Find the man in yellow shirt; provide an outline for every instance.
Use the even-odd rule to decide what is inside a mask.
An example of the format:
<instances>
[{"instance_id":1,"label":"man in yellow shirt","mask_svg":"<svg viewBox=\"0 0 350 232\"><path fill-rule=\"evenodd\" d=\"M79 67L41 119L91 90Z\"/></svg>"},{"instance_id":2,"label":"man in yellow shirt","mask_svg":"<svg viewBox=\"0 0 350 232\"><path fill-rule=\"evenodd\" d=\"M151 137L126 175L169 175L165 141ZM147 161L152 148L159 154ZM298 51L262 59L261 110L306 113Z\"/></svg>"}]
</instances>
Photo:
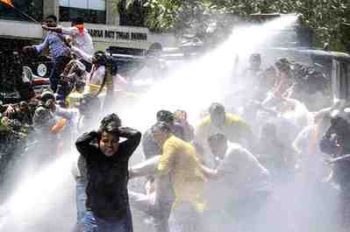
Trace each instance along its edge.
<instances>
[{"instance_id":1,"label":"man in yellow shirt","mask_svg":"<svg viewBox=\"0 0 350 232\"><path fill-rule=\"evenodd\" d=\"M189 203L199 212L204 210L205 204L202 196L205 179L201 167L200 162L193 145L178 138L171 133L171 128L165 123L161 122L156 124L152 127L152 134L157 142L161 145L162 151L157 169L157 172L160 176L169 174L171 178L173 188L175 195L175 201L173 206L175 207L183 203Z\"/></svg>"},{"instance_id":2,"label":"man in yellow shirt","mask_svg":"<svg viewBox=\"0 0 350 232\"><path fill-rule=\"evenodd\" d=\"M205 151L208 152L209 150L207 139L211 136L218 133L222 134L226 136L229 142L239 143L244 147L252 147L254 142L252 140L253 137L251 131L250 127L240 116L229 113L225 111L225 107L219 103L212 103L209 109L209 115L204 118L197 127L195 135L195 140L204 147Z\"/></svg>"},{"instance_id":3,"label":"man in yellow shirt","mask_svg":"<svg viewBox=\"0 0 350 232\"><path fill-rule=\"evenodd\" d=\"M151 163L146 159L147 164L138 166L143 168L136 168L132 167L129 172L133 176L150 175L143 170L149 170L149 166L153 166L155 170L156 176L155 199L153 203L146 203L152 208L160 214L154 213L156 219L162 220L162 223L167 223L169 217L170 211L172 215L170 221L171 227L176 231L186 232L187 231L201 231L199 228L199 213L203 212L207 206L203 196L205 177L203 173L199 158L193 145L178 138L172 134L170 126L164 122L157 122L151 129L152 135L161 148L161 155L157 157L152 158ZM129 195L132 194L131 199L136 198L141 199L129 191ZM163 225L163 231L168 231L166 226ZM143 209L146 202L138 202L138 204L143 204ZM173 204L171 208L168 207L169 203Z\"/></svg>"}]
</instances>

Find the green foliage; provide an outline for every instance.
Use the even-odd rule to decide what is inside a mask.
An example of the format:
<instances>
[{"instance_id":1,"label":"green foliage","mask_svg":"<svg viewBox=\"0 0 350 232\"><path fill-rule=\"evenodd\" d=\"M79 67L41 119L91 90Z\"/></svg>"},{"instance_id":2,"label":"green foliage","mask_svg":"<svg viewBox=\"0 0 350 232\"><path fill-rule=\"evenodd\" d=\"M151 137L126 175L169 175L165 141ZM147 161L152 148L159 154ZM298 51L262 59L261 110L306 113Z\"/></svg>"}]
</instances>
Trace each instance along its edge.
<instances>
[{"instance_id":1,"label":"green foliage","mask_svg":"<svg viewBox=\"0 0 350 232\"><path fill-rule=\"evenodd\" d=\"M209 19L208 15L220 15L220 14L240 16L247 16L254 13L297 13L301 14L301 19L304 24L314 30L315 40L315 46L321 46L327 42L333 50L345 50L344 44L347 31L341 26L345 23L350 23L350 0L143 0L142 4L145 13L144 15L145 19L144 24L139 26L146 26L155 31L173 31L178 33L182 33L184 29L190 28L200 30L204 28L208 23ZM123 1L128 3L129 6L137 0L114 0L117 2Z\"/></svg>"}]
</instances>

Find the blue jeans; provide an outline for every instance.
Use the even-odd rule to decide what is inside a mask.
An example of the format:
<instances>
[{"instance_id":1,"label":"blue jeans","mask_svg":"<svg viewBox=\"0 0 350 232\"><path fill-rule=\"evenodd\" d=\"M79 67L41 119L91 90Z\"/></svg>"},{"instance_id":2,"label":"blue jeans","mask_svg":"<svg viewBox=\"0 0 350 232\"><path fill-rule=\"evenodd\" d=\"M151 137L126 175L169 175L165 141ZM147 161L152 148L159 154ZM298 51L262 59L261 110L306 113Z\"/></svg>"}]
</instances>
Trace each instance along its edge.
<instances>
[{"instance_id":1,"label":"blue jeans","mask_svg":"<svg viewBox=\"0 0 350 232\"><path fill-rule=\"evenodd\" d=\"M113 220L100 218L96 216L93 212L89 211L87 211L87 212L82 220L80 227L80 231L83 232L133 232L131 213L128 211L127 215L124 216L124 218L117 220Z\"/></svg>"},{"instance_id":2,"label":"blue jeans","mask_svg":"<svg viewBox=\"0 0 350 232\"><path fill-rule=\"evenodd\" d=\"M76 202L77 216L77 220L78 224L82 220L86 213L86 201L87 197L86 192L87 181L81 180L77 180L76 183Z\"/></svg>"}]
</instances>

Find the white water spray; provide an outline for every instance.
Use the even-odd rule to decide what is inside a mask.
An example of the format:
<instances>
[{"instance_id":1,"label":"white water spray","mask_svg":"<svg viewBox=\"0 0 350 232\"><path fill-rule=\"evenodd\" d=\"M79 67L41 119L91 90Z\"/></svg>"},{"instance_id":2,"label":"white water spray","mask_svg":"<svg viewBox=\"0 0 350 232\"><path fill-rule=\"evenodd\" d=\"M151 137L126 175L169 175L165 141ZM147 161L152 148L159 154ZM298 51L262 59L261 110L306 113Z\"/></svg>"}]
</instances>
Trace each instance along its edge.
<instances>
[{"instance_id":1,"label":"white water spray","mask_svg":"<svg viewBox=\"0 0 350 232\"><path fill-rule=\"evenodd\" d=\"M64 155L50 164L33 174L28 175L20 182L18 187L2 207L3 213L0 217L0 231L14 231L18 232L25 231L38 231L37 227L51 230L41 230L44 231L59 231L60 226L60 222L55 219L61 212L56 212L52 209L65 209L70 208L74 210L74 207L70 206L62 206L63 198L65 198L74 191L72 182L72 178L70 170L72 165L73 160L71 154L64 154ZM55 226L59 228L55 229L50 229L50 226ZM50 221L53 224L45 224Z\"/></svg>"},{"instance_id":2,"label":"white water spray","mask_svg":"<svg viewBox=\"0 0 350 232\"><path fill-rule=\"evenodd\" d=\"M124 124L144 130L155 121L155 113L160 109L174 110L178 108L184 109L189 112L190 117L195 117L213 101L222 101L227 90L236 55L247 55L266 42L274 37L278 31L291 25L296 22L297 16L285 16L259 26L249 26L235 29L229 39L216 49L202 57L185 64L158 83L154 83L154 86L133 105L128 107L125 111L119 113L117 105L114 110L121 116ZM0 223L0 231L24 231L29 232L52 231L63 231L58 228L62 222L57 222L55 217L59 212L53 212L51 205L67 202L66 195L74 189L70 175L70 169L73 158L67 155L46 167L33 176L28 176L20 181L21 185L5 204L6 215ZM43 225L52 226L43 229ZM72 218L67 224L76 219ZM54 224L57 228L52 227Z\"/></svg>"},{"instance_id":3,"label":"white water spray","mask_svg":"<svg viewBox=\"0 0 350 232\"><path fill-rule=\"evenodd\" d=\"M121 113L123 119L141 129L145 129L154 122L156 112L160 109L176 110L178 108L186 110L192 117L197 115L209 106L210 102L222 102L226 93L236 86L230 86L230 82L232 77L232 72L234 68L234 62L237 56L246 57L265 43L280 34L282 29L289 27L295 23L298 18L294 14L276 19L270 22L261 25L235 28L230 36L223 44L213 51L195 60L189 62L174 70L170 75L159 82L154 84L150 90L137 103L133 108L129 107L127 111ZM142 120L139 119L141 113L142 115Z\"/></svg>"}]
</instances>

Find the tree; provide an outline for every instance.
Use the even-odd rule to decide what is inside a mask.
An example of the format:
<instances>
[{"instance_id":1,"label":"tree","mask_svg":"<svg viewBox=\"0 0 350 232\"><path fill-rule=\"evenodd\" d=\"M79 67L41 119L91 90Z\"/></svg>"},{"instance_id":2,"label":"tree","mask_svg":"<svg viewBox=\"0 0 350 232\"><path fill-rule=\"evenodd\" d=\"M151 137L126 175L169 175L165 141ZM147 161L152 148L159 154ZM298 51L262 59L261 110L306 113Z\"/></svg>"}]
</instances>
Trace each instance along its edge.
<instances>
[{"instance_id":1,"label":"tree","mask_svg":"<svg viewBox=\"0 0 350 232\"><path fill-rule=\"evenodd\" d=\"M180 34L190 28L196 31L201 31L209 24L212 19L211 15L228 15L244 17L254 13L270 13L274 12L281 13L297 13L301 14L301 21L307 26L313 29L315 36L314 46L321 46L325 43L329 43L331 49L336 50L345 50L346 44L348 40L346 36L349 36L350 26L345 26L350 23L350 0L185 0L115 0L115 2L127 2L126 6L131 6L136 2L142 2L141 7L144 11L144 22L142 26L146 26L155 31L172 31Z\"/></svg>"}]
</instances>

